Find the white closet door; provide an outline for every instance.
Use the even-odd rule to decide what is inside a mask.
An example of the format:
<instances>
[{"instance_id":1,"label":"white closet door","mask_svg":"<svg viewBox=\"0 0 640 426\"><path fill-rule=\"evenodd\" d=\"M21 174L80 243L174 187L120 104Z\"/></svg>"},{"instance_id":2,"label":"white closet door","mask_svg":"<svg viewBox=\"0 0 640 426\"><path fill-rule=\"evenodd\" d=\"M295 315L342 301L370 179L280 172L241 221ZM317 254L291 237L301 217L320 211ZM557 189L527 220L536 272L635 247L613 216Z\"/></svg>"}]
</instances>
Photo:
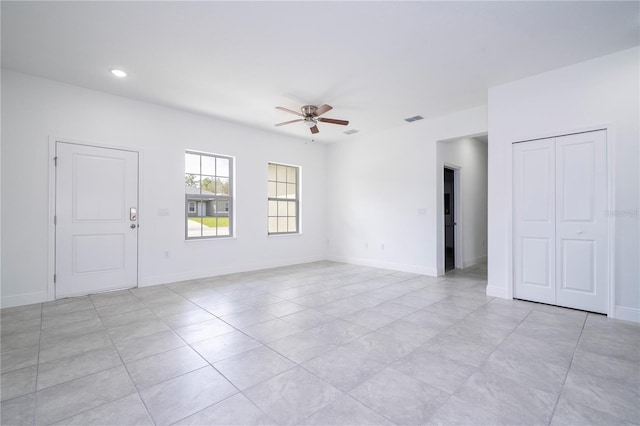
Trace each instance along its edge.
<instances>
[{"instance_id":1,"label":"white closet door","mask_svg":"<svg viewBox=\"0 0 640 426\"><path fill-rule=\"evenodd\" d=\"M514 297L546 303L554 304L556 300L555 275L556 250L555 237L555 147L554 138L513 144L514 195Z\"/></svg>"},{"instance_id":2,"label":"white closet door","mask_svg":"<svg viewBox=\"0 0 640 426\"><path fill-rule=\"evenodd\" d=\"M606 134L604 130L560 137L556 138L556 251L557 255L556 270L556 304L596 312L607 313L608 279L606 199L607 189L606 158Z\"/></svg>"}]
</instances>

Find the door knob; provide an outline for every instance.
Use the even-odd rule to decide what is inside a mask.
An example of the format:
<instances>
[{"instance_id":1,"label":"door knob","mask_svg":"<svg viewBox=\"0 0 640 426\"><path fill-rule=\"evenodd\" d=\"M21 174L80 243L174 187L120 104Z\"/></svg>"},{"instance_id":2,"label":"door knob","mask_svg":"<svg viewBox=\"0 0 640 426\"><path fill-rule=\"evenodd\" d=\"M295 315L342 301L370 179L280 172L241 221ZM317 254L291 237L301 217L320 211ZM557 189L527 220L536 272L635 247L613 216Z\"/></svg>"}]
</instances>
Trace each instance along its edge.
<instances>
[{"instance_id":1,"label":"door knob","mask_svg":"<svg viewBox=\"0 0 640 426\"><path fill-rule=\"evenodd\" d=\"M582 230L578 230L577 233L577 234L581 234L584 232Z\"/></svg>"},{"instance_id":2,"label":"door knob","mask_svg":"<svg viewBox=\"0 0 640 426\"><path fill-rule=\"evenodd\" d=\"M135 229L137 225L135 224L131 224L130 227L131 229Z\"/></svg>"}]
</instances>

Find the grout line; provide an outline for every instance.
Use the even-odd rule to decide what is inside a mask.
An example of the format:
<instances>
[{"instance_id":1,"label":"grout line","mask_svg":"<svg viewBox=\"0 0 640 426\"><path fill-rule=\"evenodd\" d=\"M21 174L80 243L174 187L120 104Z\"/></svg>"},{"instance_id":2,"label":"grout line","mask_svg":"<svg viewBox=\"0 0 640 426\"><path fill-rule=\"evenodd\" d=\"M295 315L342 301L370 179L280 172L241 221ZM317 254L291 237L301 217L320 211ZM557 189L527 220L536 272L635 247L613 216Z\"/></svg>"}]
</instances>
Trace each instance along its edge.
<instances>
[{"instance_id":1,"label":"grout line","mask_svg":"<svg viewBox=\"0 0 640 426\"><path fill-rule=\"evenodd\" d=\"M127 374L131 383L136 391L135 392L142 403L150 419L155 423L147 405L141 395L138 388L129 371L113 339L111 335L106 328L103 322L103 326L108 337L111 342L112 347L118 355L122 367ZM98 313L98 316L102 323L102 318ZM114 401L110 401L106 403L101 405L102 406ZM95 309L95 305L90 297L90 299ZM134 294L130 292L133 296L137 299ZM97 308L96 311L97 314Z\"/></svg>"},{"instance_id":2,"label":"grout line","mask_svg":"<svg viewBox=\"0 0 640 426\"><path fill-rule=\"evenodd\" d=\"M550 423L553 418L562 393L563 393L565 384L573 363L574 357L583 334L587 319L590 314L588 312L584 319L580 333L577 341L571 356L571 359L563 380L562 383L561 389L555 402L553 410L550 417Z\"/></svg>"},{"instance_id":3,"label":"grout line","mask_svg":"<svg viewBox=\"0 0 640 426\"><path fill-rule=\"evenodd\" d=\"M38 405L38 384L40 364L40 355L42 334L43 316L43 305L44 304L40 303L40 326L38 342L38 353L36 361L36 377L34 393L33 419L33 423L36 424L36 416Z\"/></svg>"}]
</instances>

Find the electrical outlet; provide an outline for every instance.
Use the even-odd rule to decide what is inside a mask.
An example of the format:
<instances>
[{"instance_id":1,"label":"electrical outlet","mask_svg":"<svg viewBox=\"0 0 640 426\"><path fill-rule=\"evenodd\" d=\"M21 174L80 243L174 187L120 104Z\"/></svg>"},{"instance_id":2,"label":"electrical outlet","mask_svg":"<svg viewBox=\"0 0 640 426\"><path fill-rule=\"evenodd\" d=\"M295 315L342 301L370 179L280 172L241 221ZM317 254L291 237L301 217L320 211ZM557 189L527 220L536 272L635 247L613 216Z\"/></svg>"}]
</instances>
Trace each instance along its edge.
<instances>
[{"instance_id":1,"label":"electrical outlet","mask_svg":"<svg viewBox=\"0 0 640 426\"><path fill-rule=\"evenodd\" d=\"M167 249L165 252L164 250L164 258L166 259L170 258L170 253Z\"/></svg>"},{"instance_id":2,"label":"electrical outlet","mask_svg":"<svg viewBox=\"0 0 640 426\"><path fill-rule=\"evenodd\" d=\"M383 250L385 249L385 247L384 243L380 245L380 249Z\"/></svg>"}]
</instances>

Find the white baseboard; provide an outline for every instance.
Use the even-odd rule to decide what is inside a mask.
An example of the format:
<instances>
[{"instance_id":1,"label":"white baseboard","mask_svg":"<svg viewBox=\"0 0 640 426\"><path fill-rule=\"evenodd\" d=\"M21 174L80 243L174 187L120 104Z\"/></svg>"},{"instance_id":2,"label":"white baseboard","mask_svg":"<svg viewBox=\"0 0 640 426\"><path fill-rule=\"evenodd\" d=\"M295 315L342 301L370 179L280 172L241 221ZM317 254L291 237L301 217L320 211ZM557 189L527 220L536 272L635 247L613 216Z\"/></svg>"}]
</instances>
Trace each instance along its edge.
<instances>
[{"instance_id":1,"label":"white baseboard","mask_svg":"<svg viewBox=\"0 0 640 426\"><path fill-rule=\"evenodd\" d=\"M0 297L0 308L6 308L20 306L44 302L48 300L46 290L41 292L28 293L19 295L11 296L4 296Z\"/></svg>"},{"instance_id":2,"label":"white baseboard","mask_svg":"<svg viewBox=\"0 0 640 426\"><path fill-rule=\"evenodd\" d=\"M466 268L474 266L483 263L487 261L487 255L483 255L470 260L465 259L463 264L463 268Z\"/></svg>"},{"instance_id":3,"label":"white baseboard","mask_svg":"<svg viewBox=\"0 0 640 426\"><path fill-rule=\"evenodd\" d=\"M623 320L635 322L640 322L640 309L636 308L632 308L619 306L616 306L613 318Z\"/></svg>"},{"instance_id":4,"label":"white baseboard","mask_svg":"<svg viewBox=\"0 0 640 426\"><path fill-rule=\"evenodd\" d=\"M322 261L326 260L325 256L310 256L306 257L292 258L281 261L276 261L257 263L229 266L223 266L214 268L197 270L174 274L165 274L141 277L139 283L139 287L143 287L204 278L230 274L260 270L294 265Z\"/></svg>"},{"instance_id":5,"label":"white baseboard","mask_svg":"<svg viewBox=\"0 0 640 426\"><path fill-rule=\"evenodd\" d=\"M486 289L486 295L492 297L496 297L506 299L511 299L510 294L509 296L508 291L505 287L501 287L488 285Z\"/></svg>"},{"instance_id":6,"label":"white baseboard","mask_svg":"<svg viewBox=\"0 0 640 426\"><path fill-rule=\"evenodd\" d=\"M437 276L438 269L416 265L382 261L369 259L339 256L329 255L326 260L345 263L372 267L412 273L430 276Z\"/></svg>"}]
</instances>

